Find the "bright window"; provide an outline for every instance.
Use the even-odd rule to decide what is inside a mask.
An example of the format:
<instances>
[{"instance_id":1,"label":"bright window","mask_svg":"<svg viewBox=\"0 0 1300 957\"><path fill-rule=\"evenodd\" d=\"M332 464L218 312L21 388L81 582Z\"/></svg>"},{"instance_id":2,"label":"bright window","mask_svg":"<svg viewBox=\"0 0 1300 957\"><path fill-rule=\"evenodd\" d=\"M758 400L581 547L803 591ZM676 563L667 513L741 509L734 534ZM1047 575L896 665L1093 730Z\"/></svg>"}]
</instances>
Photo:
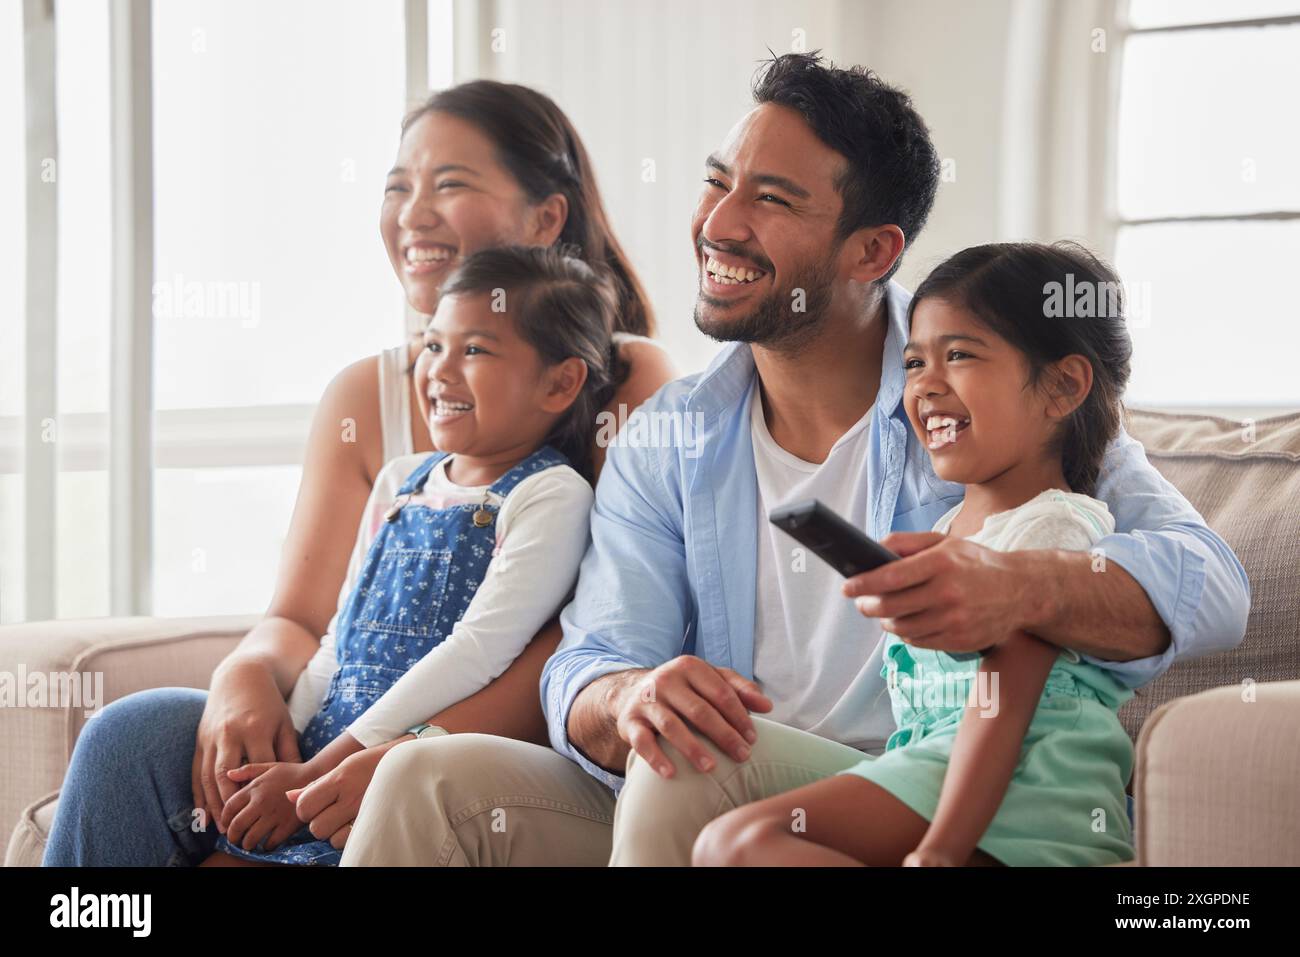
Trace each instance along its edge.
<instances>
[{"instance_id":1,"label":"bright window","mask_svg":"<svg viewBox=\"0 0 1300 957\"><path fill-rule=\"evenodd\" d=\"M383 180L395 154L405 94L403 18L400 0L361 4L339 0L283 0L279 2L182 0L155 5L153 33L155 201L155 405L184 437L186 422L213 424L212 409L263 407L268 421L285 418L285 407L315 404L331 377L349 363L395 344L402 335L401 293L377 233ZM254 468L235 444L204 468L176 468L161 454L155 481L154 611L162 615L261 611L271 597L280 543L288 527L301 470L296 463ZM305 439L306 416L297 416L286 439L295 444Z\"/></svg>"},{"instance_id":2,"label":"bright window","mask_svg":"<svg viewBox=\"0 0 1300 957\"><path fill-rule=\"evenodd\" d=\"M427 81L438 88L451 83L452 0L428 0L427 33L408 42L405 15L417 9L405 0L168 0L152 4L149 38L152 120L153 197L135 211L153 218L152 605L144 614L179 615L259 612L269 600L301 473L300 455L312 413L328 381L344 366L400 342L405 329L404 299L378 235L384 176L391 165L408 96L408 56L427 57ZM102 1L57 0L53 8L55 48L38 47L37 88L57 90L53 102L31 101L40 118L52 112L57 124L58 271L25 264L25 204L43 185L27 164L23 3L0 3L0 330L0 622L25 621L31 542L52 541L54 581L37 584L58 617L110 615L109 570L113 566L109 458L113 384L114 192L110 18L129 8ZM57 289L55 336L57 431L54 509L36 517L25 514L28 371L51 359L28 354L25 286L30 269Z\"/></svg>"},{"instance_id":3,"label":"bright window","mask_svg":"<svg viewBox=\"0 0 1300 957\"><path fill-rule=\"evenodd\" d=\"M1132 317L1135 358L1129 399L1136 404L1284 407L1300 405L1300 380L1292 373L1293 356L1300 347L1300 318L1289 290L1289 274L1300 255L1300 134L1289 92L1300 88L1300 1L1265 0L1224 4L1134 0L1129 9L1130 28L1123 49L1119 104L1116 193L1119 218L1115 252L1116 265L1141 313Z\"/></svg>"},{"instance_id":4,"label":"bright window","mask_svg":"<svg viewBox=\"0 0 1300 957\"><path fill-rule=\"evenodd\" d=\"M160 410L316 402L329 379L346 364L395 343L401 334L401 295L378 236L378 220L384 175L395 156L404 94L402 7L397 0L362 4L340 0L220 0L171 0L154 5L153 47L155 168L156 405Z\"/></svg>"},{"instance_id":5,"label":"bright window","mask_svg":"<svg viewBox=\"0 0 1300 957\"><path fill-rule=\"evenodd\" d=\"M58 394L57 469L55 504L55 614L61 618L101 616L109 614L109 576L89 571L109 568L109 491L107 458L110 375L110 324L112 295L110 98L108 85L109 57L108 4L61 0L56 6L56 101L59 145L58 178L57 386Z\"/></svg>"}]
</instances>

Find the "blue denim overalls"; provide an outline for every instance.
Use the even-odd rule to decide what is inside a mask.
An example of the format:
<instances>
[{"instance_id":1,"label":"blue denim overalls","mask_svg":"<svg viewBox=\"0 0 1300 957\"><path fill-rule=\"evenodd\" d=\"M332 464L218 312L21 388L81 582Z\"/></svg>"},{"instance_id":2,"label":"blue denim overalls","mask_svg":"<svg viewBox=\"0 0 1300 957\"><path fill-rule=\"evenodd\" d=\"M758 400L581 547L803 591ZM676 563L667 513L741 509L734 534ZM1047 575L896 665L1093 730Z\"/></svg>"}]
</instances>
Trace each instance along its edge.
<instances>
[{"instance_id":1,"label":"blue denim overalls","mask_svg":"<svg viewBox=\"0 0 1300 957\"><path fill-rule=\"evenodd\" d=\"M426 653L443 641L468 608L494 554L498 506L489 503L465 504L439 509L405 503L424 486L430 472L448 453L434 452L407 478L389 515L370 546L360 575L338 623L336 643L337 667L320 708L300 735L301 759L308 761L359 717ZM215 849L243 858L276 863L310 865L337 865L342 855L325 840L317 840L305 826L274 851L246 851L229 843L222 835ZM569 463L565 456L546 445L507 472L489 487L503 501L520 481L542 470Z\"/></svg>"}]
</instances>

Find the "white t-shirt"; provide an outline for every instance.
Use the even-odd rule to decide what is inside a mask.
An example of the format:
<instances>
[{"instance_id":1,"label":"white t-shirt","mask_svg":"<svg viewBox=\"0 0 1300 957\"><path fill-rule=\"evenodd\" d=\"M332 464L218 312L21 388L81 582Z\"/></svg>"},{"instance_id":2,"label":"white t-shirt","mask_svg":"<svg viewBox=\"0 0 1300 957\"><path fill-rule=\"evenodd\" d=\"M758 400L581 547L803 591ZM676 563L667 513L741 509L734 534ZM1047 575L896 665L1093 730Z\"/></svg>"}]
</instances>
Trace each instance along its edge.
<instances>
[{"instance_id":1,"label":"white t-shirt","mask_svg":"<svg viewBox=\"0 0 1300 957\"><path fill-rule=\"evenodd\" d=\"M1115 532L1115 522L1106 503L1084 494L1049 488L1018 507L986 517L980 529L965 539L997 551L1053 549L1088 551L1098 540ZM931 530L947 535L952 524L964 506L959 503L938 519ZM1080 659L1078 652L1063 648L1062 652L1069 662L1078 663Z\"/></svg>"},{"instance_id":2,"label":"white t-shirt","mask_svg":"<svg viewBox=\"0 0 1300 957\"><path fill-rule=\"evenodd\" d=\"M588 542L593 489L573 468L557 465L523 479L504 500L493 493L488 501L499 506L496 522L497 550L467 610L448 636L432 649L346 730L367 748L393 739L412 726L482 689L509 667L543 625L566 603L576 583L578 568ZM336 668L335 639L338 617L354 587L370 546L403 482L431 453L418 453L393 459L379 473L363 514L336 611L318 650L299 677L287 703L296 729L301 732L319 709ZM431 472L422 492L410 502L440 508L456 504L483 502L488 486L466 487L455 484L446 476L446 457Z\"/></svg>"},{"instance_id":3,"label":"white t-shirt","mask_svg":"<svg viewBox=\"0 0 1300 957\"><path fill-rule=\"evenodd\" d=\"M833 568L767 521L770 509L799 500L816 498L859 529L868 527L870 492L865 481L872 409L839 438L822 464L806 462L781 448L770 435L764 419L757 377L750 393L751 432L758 487L758 547L754 658L754 678L774 705L763 717L864 750L878 746L894 730L886 700L878 711L879 727L864 719L861 702L844 694L864 672L879 674L882 632L878 619L864 617L841 591L843 579Z\"/></svg>"}]
</instances>

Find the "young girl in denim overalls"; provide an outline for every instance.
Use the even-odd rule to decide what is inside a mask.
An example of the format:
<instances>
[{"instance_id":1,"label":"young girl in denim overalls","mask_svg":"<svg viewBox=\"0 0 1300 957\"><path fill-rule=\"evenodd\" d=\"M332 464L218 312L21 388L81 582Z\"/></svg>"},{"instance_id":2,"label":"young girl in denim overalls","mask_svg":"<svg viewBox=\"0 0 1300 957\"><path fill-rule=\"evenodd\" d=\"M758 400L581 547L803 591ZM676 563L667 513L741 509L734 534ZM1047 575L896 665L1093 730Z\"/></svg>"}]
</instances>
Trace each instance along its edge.
<instances>
[{"instance_id":1,"label":"young girl in denim overalls","mask_svg":"<svg viewBox=\"0 0 1300 957\"><path fill-rule=\"evenodd\" d=\"M226 805L217 851L265 863L331 865L339 863L341 840L315 835L297 818L293 799L302 784L328 772L355 750L393 740L486 684L481 675L502 672L570 594L586 543L591 500L589 446L592 422L611 392L610 345L614 298L588 265L550 249L512 247L485 251L472 256L445 282L437 311L426 334L426 350L415 368L423 412L439 451L423 458L372 520L377 527L352 593L338 615L334 648L337 664L318 708L299 736L303 765L249 765L230 776L248 782ZM390 466L410 468L414 456L395 460ZM508 532L500 531L508 510L513 517Z\"/></svg>"}]
</instances>

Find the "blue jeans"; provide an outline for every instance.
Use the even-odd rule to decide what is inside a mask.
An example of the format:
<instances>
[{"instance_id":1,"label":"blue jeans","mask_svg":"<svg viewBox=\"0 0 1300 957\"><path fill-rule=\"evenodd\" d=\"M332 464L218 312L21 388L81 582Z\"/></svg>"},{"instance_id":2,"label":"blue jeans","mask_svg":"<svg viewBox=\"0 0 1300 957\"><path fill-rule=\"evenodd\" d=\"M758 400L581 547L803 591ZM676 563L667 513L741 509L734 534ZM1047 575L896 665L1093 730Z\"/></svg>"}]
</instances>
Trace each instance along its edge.
<instances>
[{"instance_id":1,"label":"blue jeans","mask_svg":"<svg viewBox=\"0 0 1300 957\"><path fill-rule=\"evenodd\" d=\"M43 860L43 866L129 866L196 865L212 853L218 833L214 822L207 822L206 830L195 830L191 774L197 728L208 696L206 691L187 688L162 688L138 692L111 703L86 723L77 741L60 796Z\"/></svg>"}]
</instances>

